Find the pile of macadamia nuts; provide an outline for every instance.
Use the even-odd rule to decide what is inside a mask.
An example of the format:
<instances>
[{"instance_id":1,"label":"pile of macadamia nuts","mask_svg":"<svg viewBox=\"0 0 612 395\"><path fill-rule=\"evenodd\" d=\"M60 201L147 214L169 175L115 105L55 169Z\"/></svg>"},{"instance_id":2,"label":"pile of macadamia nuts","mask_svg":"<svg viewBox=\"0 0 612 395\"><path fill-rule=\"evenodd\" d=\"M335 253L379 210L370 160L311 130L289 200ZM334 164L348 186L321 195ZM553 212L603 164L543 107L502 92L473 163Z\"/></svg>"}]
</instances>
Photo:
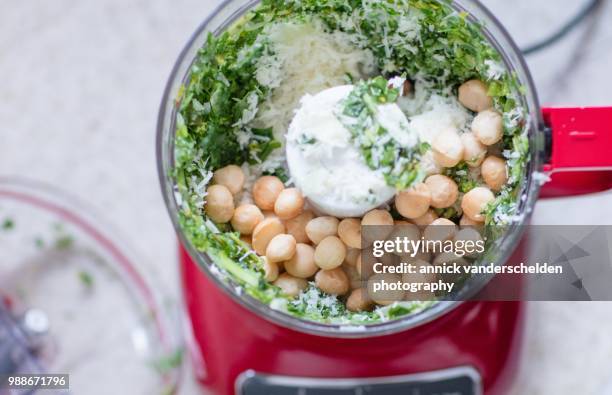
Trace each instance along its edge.
<instances>
[{"instance_id":1,"label":"pile of macadamia nuts","mask_svg":"<svg viewBox=\"0 0 612 395\"><path fill-rule=\"evenodd\" d=\"M470 80L459 86L459 102L475 113L470 132L461 133L457 130L443 130L434 140L431 147L436 163L443 168L453 168L463 161L471 168L480 170L480 185L462 195L455 180L442 174L432 174L422 182L396 194L394 202L396 210L404 219L395 221L388 209L371 210L361 218L336 218L332 216L318 216L308 208L304 197L299 189L286 186L278 177L267 175L258 178L251 187L252 203L234 204L236 195L242 191L245 183L245 175L239 166L230 165L215 171L210 185L207 190L205 210L208 217L218 223L229 223L262 259L266 280L281 288L286 295L294 297L307 288L310 280L322 291L337 296L345 301L347 309L355 312L364 311L389 302L372 300L362 279L364 272L370 270L361 258L362 244L361 225L407 225L401 228L415 238L432 238L450 240L477 239L481 237L478 230L485 221L484 209L507 182L506 160L489 153L503 138L502 115L493 109L493 101L487 94L487 85L480 80ZM444 209L458 206L462 215L458 224L445 218L439 218L436 209ZM414 256L418 264L427 265L443 262L444 257L425 255ZM410 298L406 295L393 295L394 298ZM387 235L377 235L384 239Z\"/></svg>"},{"instance_id":2,"label":"pile of macadamia nuts","mask_svg":"<svg viewBox=\"0 0 612 395\"><path fill-rule=\"evenodd\" d=\"M367 310L372 304L365 297L368 293L361 289L353 289L352 283L358 279L356 265L361 252L361 224L377 224L382 220L386 224L393 224L393 219L387 211L375 210L367 214L363 219L349 218L340 220L331 216L316 216L312 211L305 209L305 200L298 188L287 188L279 178L274 176L263 176L256 180L251 190L253 202L234 206L234 197L243 187L246 177L239 166L230 165L214 172L211 186L207 190L205 210L209 218L218 223L229 223L262 259L266 280L281 288L286 295L294 297L307 288L309 281L313 281L320 290L329 294L348 297L346 306L353 311Z\"/></svg>"}]
</instances>

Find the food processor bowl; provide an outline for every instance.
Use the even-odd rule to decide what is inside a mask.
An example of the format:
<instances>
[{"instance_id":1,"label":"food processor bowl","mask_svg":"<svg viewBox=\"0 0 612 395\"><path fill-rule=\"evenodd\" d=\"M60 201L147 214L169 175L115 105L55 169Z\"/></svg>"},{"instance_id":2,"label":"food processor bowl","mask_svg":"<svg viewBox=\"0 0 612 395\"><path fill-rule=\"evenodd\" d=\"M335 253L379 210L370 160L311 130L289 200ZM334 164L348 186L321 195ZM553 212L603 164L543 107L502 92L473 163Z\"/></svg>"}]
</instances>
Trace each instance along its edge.
<instances>
[{"instance_id":1,"label":"food processor bowl","mask_svg":"<svg viewBox=\"0 0 612 395\"><path fill-rule=\"evenodd\" d=\"M310 334L346 338L377 336L399 332L430 321L456 307L457 301L441 301L424 310L397 320L365 326L351 331L351 326L326 324L303 320L275 310L248 295L241 294L236 285L220 279L211 271L212 259L204 252L198 251L184 234L178 221L179 203L178 193L173 176L176 118L180 103L177 99L179 91L189 82L189 72L198 51L206 42L207 34L217 35L227 29L248 11L257 5L259 1L230 0L222 3L198 28L186 44L174 66L165 89L158 116L157 142L158 169L163 195L170 215L182 246L206 275L232 299L254 313L280 325ZM520 84L525 87L522 103L529 113L527 124L530 146L530 156L522 186L522 192L525 197L519 202L523 221L527 221L540 189L540 183L531 176L534 171L542 169L546 154L546 134L535 88L531 76L519 49L502 25L479 1L454 1L452 5L458 12L466 11L473 23L482 23L485 36L500 53L508 70L516 75ZM520 223L514 223L500 242L500 261L504 261L513 251L520 238Z\"/></svg>"}]
</instances>

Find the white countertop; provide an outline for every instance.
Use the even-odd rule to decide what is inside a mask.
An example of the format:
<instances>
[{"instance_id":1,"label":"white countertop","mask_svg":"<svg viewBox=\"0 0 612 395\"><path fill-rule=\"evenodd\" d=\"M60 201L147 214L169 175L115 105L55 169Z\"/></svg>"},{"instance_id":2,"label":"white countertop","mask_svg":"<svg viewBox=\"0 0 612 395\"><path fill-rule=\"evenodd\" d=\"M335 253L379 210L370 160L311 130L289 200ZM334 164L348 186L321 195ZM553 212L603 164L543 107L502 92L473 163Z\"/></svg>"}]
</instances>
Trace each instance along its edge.
<instances>
[{"instance_id":1,"label":"white countertop","mask_svg":"<svg viewBox=\"0 0 612 395\"><path fill-rule=\"evenodd\" d=\"M217 1L104 0L87 2L74 0L36 1L3 3L0 15L0 128L0 174L23 176L56 184L96 206L134 245L143 257L142 268L156 273L168 292L177 295L175 240L158 186L154 145L157 110L163 88L173 63L184 42ZM606 381L612 378L612 303L555 303L529 304L523 371L514 394L600 394ZM612 105L612 77L608 74L612 63L612 25L606 22L612 18L612 6L607 3L595 28L578 30L563 42L528 59L544 104L592 105ZM562 22L584 2L576 0L555 0L521 1L485 0L515 36L520 45L530 43ZM612 224L612 193L591 196L539 202L534 215L534 223ZM182 393L198 393L194 384L187 384Z\"/></svg>"}]
</instances>

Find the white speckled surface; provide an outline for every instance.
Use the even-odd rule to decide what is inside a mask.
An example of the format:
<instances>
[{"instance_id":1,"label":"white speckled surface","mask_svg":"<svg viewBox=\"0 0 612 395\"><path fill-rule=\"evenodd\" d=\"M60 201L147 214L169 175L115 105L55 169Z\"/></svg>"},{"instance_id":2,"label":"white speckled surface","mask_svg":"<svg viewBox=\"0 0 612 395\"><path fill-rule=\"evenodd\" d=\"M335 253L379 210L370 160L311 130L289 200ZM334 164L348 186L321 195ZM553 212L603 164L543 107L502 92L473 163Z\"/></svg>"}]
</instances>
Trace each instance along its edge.
<instances>
[{"instance_id":1,"label":"white speckled surface","mask_svg":"<svg viewBox=\"0 0 612 395\"><path fill-rule=\"evenodd\" d=\"M162 90L171 67L182 45L196 26L211 10L216 1L105 0L88 2L73 0L5 2L0 7L0 174L24 176L56 184L97 206L130 240L143 257L142 269L155 272L169 293L177 295L173 231L164 208L157 181L154 146L156 114ZM612 303L531 303L529 308L523 371L513 394L601 394L606 381L612 377ZM599 22L590 29L581 28L562 43L528 59L544 104L612 105L612 78L609 74L612 57L612 6L608 4L600 13ZM585 2L577 0L521 0L517 1L485 0L504 22L520 44L525 44L550 31ZM539 202L533 220L537 223L612 223L612 193L593 196ZM197 393L196 387L189 382L182 393Z\"/></svg>"}]
</instances>

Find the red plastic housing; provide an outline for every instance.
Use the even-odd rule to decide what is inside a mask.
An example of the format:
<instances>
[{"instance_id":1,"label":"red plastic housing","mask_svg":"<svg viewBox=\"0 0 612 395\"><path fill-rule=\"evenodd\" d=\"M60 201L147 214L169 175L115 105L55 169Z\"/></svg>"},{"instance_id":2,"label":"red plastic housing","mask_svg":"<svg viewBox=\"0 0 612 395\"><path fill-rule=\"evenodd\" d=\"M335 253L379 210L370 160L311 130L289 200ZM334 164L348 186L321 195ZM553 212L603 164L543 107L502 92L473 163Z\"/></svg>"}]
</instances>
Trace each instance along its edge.
<instances>
[{"instance_id":1,"label":"red plastic housing","mask_svg":"<svg viewBox=\"0 0 612 395\"><path fill-rule=\"evenodd\" d=\"M584 194L612 189L612 107L594 107L592 108L543 108L544 121L551 130L549 163L545 166L544 171L550 173L551 181L542 187L541 197L555 197Z\"/></svg>"},{"instance_id":2,"label":"red plastic housing","mask_svg":"<svg viewBox=\"0 0 612 395\"><path fill-rule=\"evenodd\" d=\"M279 326L247 310L229 297L200 270L182 248L180 254L182 283L192 339L190 350L198 380L213 394L233 394L236 378L249 369L262 373L293 376L327 378L380 377L402 375L461 366L472 366L481 374L485 395L502 394L506 392L515 374L522 336L523 304L518 302L465 302L450 312L424 325L392 335L361 339L342 339L314 336Z\"/></svg>"}]
</instances>

